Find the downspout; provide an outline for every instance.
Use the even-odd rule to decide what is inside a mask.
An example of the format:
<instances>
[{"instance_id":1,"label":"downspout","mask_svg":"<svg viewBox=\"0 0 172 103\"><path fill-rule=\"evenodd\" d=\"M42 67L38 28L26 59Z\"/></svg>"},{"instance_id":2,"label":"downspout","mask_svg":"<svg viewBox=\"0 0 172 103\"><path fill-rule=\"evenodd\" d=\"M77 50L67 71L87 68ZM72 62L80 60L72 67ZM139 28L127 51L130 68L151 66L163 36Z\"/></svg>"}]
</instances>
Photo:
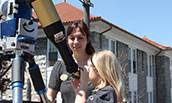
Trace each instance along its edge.
<instances>
[{"instance_id":1,"label":"downspout","mask_svg":"<svg viewBox=\"0 0 172 103\"><path fill-rule=\"evenodd\" d=\"M100 33L99 34L99 38L100 46L99 47L101 51L102 49L102 35L106 32L110 31L112 28L112 26L109 27L109 28Z\"/></svg>"},{"instance_id":2,"label":"downspout","mask_svg":"<svg viewBox=\"0 0 172 103\"><path fill-rule=\"evenodd\" d=\"M155 89L156 87L156 99L155 103L158 103L158 96L157 98L158 94L157 88L158 86L158 82L157 78L158 74L157 70L158 66L158 56L162 51L162 49L160 49L160 50L155 56L155 68L156 66L155 73L156 79L155 80L156 84Z\"/></svg>"}]
</instances>

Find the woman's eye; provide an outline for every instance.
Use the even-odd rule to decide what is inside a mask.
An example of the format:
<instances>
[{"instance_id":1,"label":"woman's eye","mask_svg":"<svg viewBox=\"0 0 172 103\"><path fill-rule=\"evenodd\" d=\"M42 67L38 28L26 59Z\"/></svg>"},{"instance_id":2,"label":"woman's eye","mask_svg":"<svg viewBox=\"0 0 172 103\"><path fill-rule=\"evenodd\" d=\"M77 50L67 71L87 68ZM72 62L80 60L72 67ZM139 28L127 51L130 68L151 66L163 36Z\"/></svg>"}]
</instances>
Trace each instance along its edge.
<instances>
[{"instance_id":1,"label":"woman's eye","mask_svg":"<svg viewBox=\"0 0 172 103\"><path fill-rule=\"evenodd\" d=\"M79 40L83 39L83 37L78 37Z\"/></svg>"},{"instance_id":2,"label":"woman's eye","mask_svg":"<svg viewBox=\"0 0 172 103\"><path fill-rule=\"evenodd\" d=\"M75 38L69 38L73 41Z\"/></svg>"}]
</instances>

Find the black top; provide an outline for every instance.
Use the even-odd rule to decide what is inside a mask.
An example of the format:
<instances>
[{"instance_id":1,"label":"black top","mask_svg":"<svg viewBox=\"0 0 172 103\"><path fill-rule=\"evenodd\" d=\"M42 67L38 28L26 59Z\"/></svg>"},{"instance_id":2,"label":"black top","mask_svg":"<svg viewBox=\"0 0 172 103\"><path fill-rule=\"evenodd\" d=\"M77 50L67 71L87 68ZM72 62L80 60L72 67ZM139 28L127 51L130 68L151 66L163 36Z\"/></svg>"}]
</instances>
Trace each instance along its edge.
<instances>
[{"instance_id":1,"label":"black top","mask_svg":"<svg viewBox=\"0 0 172 103\"><path fill-rule=\"evenodd\" d=\"M66 68L63 61L62 60L58 60L55 64L52 71L51 72L49 83L49 88L54 89L52 90L60 91L62 95L62 97L63 103L74 103L75 98L75 94L71 83L70 80L62 81L60 80L60 76L63 74L68 74L68 71L67 73ZM90 82L88 86L87 97L90 96L93 89L93 86L92 88L91 84Z\"/></svg>"},{"instance_id":2,"label":"black top","mask_svg":"<svg viewBox=\"0 0 172 103\"><path fill-rule=\"evenodd\" d=\"M87 103L117 103L117 97L114 89L110 86L107 86L99 90L94 94L89 97L86 102Z\"/></svg>"}]
</instances>

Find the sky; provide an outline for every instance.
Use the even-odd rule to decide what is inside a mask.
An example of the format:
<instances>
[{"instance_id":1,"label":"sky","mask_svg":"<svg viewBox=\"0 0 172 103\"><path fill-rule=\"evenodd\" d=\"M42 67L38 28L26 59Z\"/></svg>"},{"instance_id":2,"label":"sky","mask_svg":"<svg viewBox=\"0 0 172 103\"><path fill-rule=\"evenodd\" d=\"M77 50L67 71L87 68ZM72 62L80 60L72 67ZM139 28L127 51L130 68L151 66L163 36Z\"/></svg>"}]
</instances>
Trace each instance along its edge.
<instances>
[{"instance_id":1,"label":"sky","mask_svg":"<svg viewBox=\"0 0 172 103\"><path fill-rule=\"evenodd\" d=\"M162 45L172 47L172 0L90 0L94 5L95 6L90 8L90 13L95 16L100 16L104 19L117 26L139 37L141 37L145 36L151 40L156 42ZM83 10L83 8L82 3L78 0L66 0L66 2L82 10ZM63 2L63 0L53 0L55 4Z\"/></svg>"},{"instance_id":2,"label":"sky","mask_svg":"<svg viewBox=\"0 0 172 103\"><path fill-rule=\"evenodd\" d=\"M156 42L162 45L172 47L172 0L90 0L93 4L94 6L90 8L90 13L95 16L100 16L104 19L113 24L139 37L141 37L145 36L151 40ZM82 3L78 0L66 0L66 2L82 10L83 10L83 8ZM57 4L62 2L65 0L53 0L54 4Z\"/></svg>"}]
</instances>

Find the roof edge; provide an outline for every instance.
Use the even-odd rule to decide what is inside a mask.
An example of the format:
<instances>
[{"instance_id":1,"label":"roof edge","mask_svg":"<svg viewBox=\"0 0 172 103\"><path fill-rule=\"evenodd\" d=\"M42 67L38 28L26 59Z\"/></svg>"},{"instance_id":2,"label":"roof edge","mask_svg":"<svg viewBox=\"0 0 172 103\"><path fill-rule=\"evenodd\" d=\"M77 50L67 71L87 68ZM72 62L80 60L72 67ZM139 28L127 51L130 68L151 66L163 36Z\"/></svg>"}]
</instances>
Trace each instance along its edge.
<instances>
[{"instance_id":1,"label":"roof edge","mask_svg":"<svg viewBox=\"0 0 172 103\"><path fill-rule=\"evenodd\" d=\"M131 36L132 36L140 40L153 46L154 47L159 48L157 49L162 49L144 40L140 37L137 36L132 33L127 31L127 30L120 28L120 27L113 24L106 20L102 18L101 17L101 21L102 21L118 29L119 30L120 30L130 35Z\"/></svg>"}]
</instances>

